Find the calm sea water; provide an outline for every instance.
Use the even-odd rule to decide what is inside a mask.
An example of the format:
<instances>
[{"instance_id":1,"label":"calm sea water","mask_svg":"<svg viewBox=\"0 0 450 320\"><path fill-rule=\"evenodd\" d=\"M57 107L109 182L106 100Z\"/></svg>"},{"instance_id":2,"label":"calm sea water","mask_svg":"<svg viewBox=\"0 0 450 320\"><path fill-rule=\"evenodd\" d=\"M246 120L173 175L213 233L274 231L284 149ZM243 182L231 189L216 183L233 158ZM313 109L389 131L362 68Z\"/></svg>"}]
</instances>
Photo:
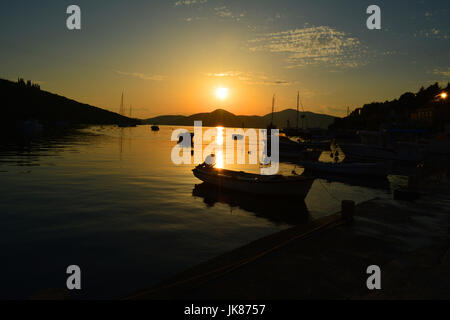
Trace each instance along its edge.
<instances>
[{"instance_id":1,"label":"calm sea water","mask_svg":"<svg viewBox=\"0 0 450 320\"><path fill-rule=\"evenodd\" d=\"M162 127L160 132L152 133L147 125L135 128L93 127L63 136L37 139L26 143L2 143L0 150L0 233L1 277L0 298L28 298L50 288L65 288L68 265L79 265L82 270L82 291L75 296L83 298L118 298L146 288L189 267L267 235L300 223L337 212L342 199L362 201L377 197L389 197L392 180L377 184L332 182L320 179L316 180L305 201L279 201L273 199L215 192L195 178L191 171L194 165L174 166L170 157L175 142L169 141L174 127ZM294 168L300 174L302 170L289 164L281 164L281 173L290 174ZM233 166L241 170L258 171L256 166Z\"/></svg>"}]
</instances>

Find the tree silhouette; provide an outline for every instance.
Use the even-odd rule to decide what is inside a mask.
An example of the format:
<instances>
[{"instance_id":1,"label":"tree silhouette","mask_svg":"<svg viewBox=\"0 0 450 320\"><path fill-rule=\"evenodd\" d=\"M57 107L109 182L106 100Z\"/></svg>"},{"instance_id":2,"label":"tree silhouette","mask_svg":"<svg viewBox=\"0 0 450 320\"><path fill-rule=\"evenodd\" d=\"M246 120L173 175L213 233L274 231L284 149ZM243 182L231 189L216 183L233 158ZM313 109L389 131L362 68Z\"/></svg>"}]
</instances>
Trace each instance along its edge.
<instances>
[{"instance_id":1,"label":"tree silhouette","mask_svg":"<svg viewBox=\"0 0 450 320\"><path fill-rule=\"evenodd\" d=\"M377 130L386 127L418 128L421 124L416 121L412 121L411 116L420 109L427 108L435 109L439 106L439 113L444 117L439 120L440 124L431 129L440 130L450 109L449 98L443 100L439 94L450 91L450 83L447 84L446 88L441 88L437 82L426 88L421 87L416 94L409 92L402 94L399 99L382 102L373 102L369 104L365 104L362 108L357 108L346 117L342 118L337 118L330 128L332 130L352 129L355 130Z\"/></svg>"}]
</instances>

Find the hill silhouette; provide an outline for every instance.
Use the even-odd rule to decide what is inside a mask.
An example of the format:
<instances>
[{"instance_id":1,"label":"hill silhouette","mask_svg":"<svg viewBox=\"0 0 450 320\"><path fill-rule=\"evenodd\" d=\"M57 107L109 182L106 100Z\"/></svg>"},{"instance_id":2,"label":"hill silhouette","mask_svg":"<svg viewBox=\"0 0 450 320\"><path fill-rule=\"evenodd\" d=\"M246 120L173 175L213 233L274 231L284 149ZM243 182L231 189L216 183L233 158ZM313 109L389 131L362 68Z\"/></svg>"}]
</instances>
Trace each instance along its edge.
<instances>
[{"instance_id":1,"label":"hill silhouette","mask_svg":"<svg viewBox=\"0 0 450 320\"><path fill-rule=\"evenodd\" d=\"M349 116L342 118L338 118L329 128L333 130L352 129L377 130L384 127L388 127L393 128L397 127L402 128L424 128L432 130L441 130L448 119L450 107L450 99L441 99L439 95L443 92L450 93L450 83L445 87L440 87L437 82L427 88L421 87L417 93L407 92L401 95L398 99L382 102L372 102L354 110ZM434 117L434 121L426 123L412 120L412 114L421 109L426 109L430 111L441 109Z\"/></svg>"},{"instance_id":2,"label":"hill silhouette","mask_svg":"<svg viewBox=\"0 0 450 320\"><path fill-rule=\"evenodd\" d=\"M18 82L0 79L0 92L2 111L1 122L3 128L12 128L18 126L22 121L31 120L37 120L45 127L51 127L63 124L66 126L71 126L83 124L135 124L140 123L140 120L129 118L116 113L86 104L81 103L40 89L39 85L33 84L29 80L26 84L21 78Z\"/></svg>"},{"instance_id":3,"label":"hill silhouette","mask_svg":"<svg viewBox=\"0 0 450 320\"><path fill-rule=\"evenodd\" d=\"M194 121L202 121L203 126L213 127L217 126L232 127L261 128L265 128L270 124L272 115L268 114L264 116L258 116L236 115L220 108L214 111L209 113L200 113L189 116L175 115L166 115L152 118L142 121L147 124L166 125L193 126ZM335 117L323 114L318 114L310 112L299 112L299 119L301 115L305 115L305 128L318 128L327 129L329 125L333 123L335 119ZM274 124L280 128L286 127L289 119L290 126L292 127L296 126L297 111L293 109L287 109L285 110L274 113Z\"/></svg>"}]
</instances>

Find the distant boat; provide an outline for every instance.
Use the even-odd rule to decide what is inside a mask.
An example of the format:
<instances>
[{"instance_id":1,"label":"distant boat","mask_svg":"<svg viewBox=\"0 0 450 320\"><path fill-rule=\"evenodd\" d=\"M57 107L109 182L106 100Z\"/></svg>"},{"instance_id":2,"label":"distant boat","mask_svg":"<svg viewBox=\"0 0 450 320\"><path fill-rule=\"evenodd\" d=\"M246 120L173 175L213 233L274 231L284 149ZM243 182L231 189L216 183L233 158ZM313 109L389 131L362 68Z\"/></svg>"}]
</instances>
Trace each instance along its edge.
<instances>
[{"instance_id":1,"label":"distant boat","mask_svg":"<svg viewBox=\"0 0 450 320\"><path fill-rule=\"evenodd\" d=\"M156 131L155 132L160 130L159 126L155 125L152 125L151 128L152 131Z\"/></svg>"},{"instance_id":2,"label":"distant boat","mask_svg":"<svg viewBox=\"0 0 450 320\"><path fill-rule=\"evenodd\" d=\"M390 170L389 165L383 162L369 163L351 163L342 162L338 163L334 162L303 161L302 161L299 163L307 170L327 173L340 175L359 176L370 177L368 176L385 177L388 175Z\"/></svg>"},{"instance_id":3,"label":"distant boat","mask_svg":"<svg viewBox=\"0 0 450 320\"><path fill-rule=\"evenodd\" d=\"M241 140L245 137L243 135L239 134L233 134L232 137L232 139L238 141L236 140Z\"/></svg>"},{"instance_id":4,"label":"distant boat","mask_svg":"<svg viewBox=\"0 0 450 320\"><path fill-rule=\"evenodd\" d=\"M307 195L313 183L314 178L299 175L295 176L272 175L270 176L247 173L240 171L234 171L216 168L212 165L204 163L193 169L194 176L206 183L222 188L246 193L270 196L294 196L299 200L303 200Z\"/></svg>"},{"instance_id":5,"label":"distant boat","mask_svg":"<svg viewBox=\"0 0 450 320\"><path fill-rule=\"evenodd\" d=\"M188 132L190 133L183 133L178 136L178 144L179 144L183 147L187 148L188 147L192 147L194 144L194 133L192 132ZM188 137L189 134L189 140L187 139Z\"/></svg>"}]
</instances>

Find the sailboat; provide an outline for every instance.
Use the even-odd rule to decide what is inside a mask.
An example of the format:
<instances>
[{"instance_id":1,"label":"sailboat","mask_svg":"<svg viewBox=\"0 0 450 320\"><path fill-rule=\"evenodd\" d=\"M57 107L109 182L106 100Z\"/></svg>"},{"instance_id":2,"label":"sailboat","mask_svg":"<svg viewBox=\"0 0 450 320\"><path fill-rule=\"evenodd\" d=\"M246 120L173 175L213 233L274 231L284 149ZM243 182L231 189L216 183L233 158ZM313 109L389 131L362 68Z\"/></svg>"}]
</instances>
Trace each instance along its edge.
<instances>
[{"instance_id":1,"label":"sailboat","mask_svg":"<svg viewBox=\"0 0 450 320\"><path fill-rule=\"evenodd\" d=\"M137 126L136 123L132 122L133 121L124 121L124 119L120 119L122 120L118 123L118 126L122 128L129 127L135 127ZM124 97L124 93L122 92L120 109L118 113L124 117L127 117L125 116ZM131 120L132 107L130 105L130 120Z\"/></svg>"},{"instance_id":2,"label":"sailboat","mask_svg":"<svg viewBox=\"0 0 450 320\"><path fill-rule=\"evenodd\" d=\"M274 116L275 102L275 98L276 98L275 94L273 95L272 104L271 121L269 125L267 126L267 130L276 129L276 126L274 124Z\"/></svg>"},{"instance_id":3,"label":"sailboat","mask_svg":"<svg viewBox=\"0 0 450 320\"><path fill-rule=\"evenodd\" d=\"M299 91L297 95L296 122L296 127L294 128L284 128L282 132L286 134L288 136L303 136L305 132L305 119L306 117L304 113L305 113L303 105L301 103ZM302 106L302 110L303 114L300 115L300 111L299 109L300 105ZM300 129L299 122L299 118L301 118L302 125Z\"/></svg>"}]
</instances>

